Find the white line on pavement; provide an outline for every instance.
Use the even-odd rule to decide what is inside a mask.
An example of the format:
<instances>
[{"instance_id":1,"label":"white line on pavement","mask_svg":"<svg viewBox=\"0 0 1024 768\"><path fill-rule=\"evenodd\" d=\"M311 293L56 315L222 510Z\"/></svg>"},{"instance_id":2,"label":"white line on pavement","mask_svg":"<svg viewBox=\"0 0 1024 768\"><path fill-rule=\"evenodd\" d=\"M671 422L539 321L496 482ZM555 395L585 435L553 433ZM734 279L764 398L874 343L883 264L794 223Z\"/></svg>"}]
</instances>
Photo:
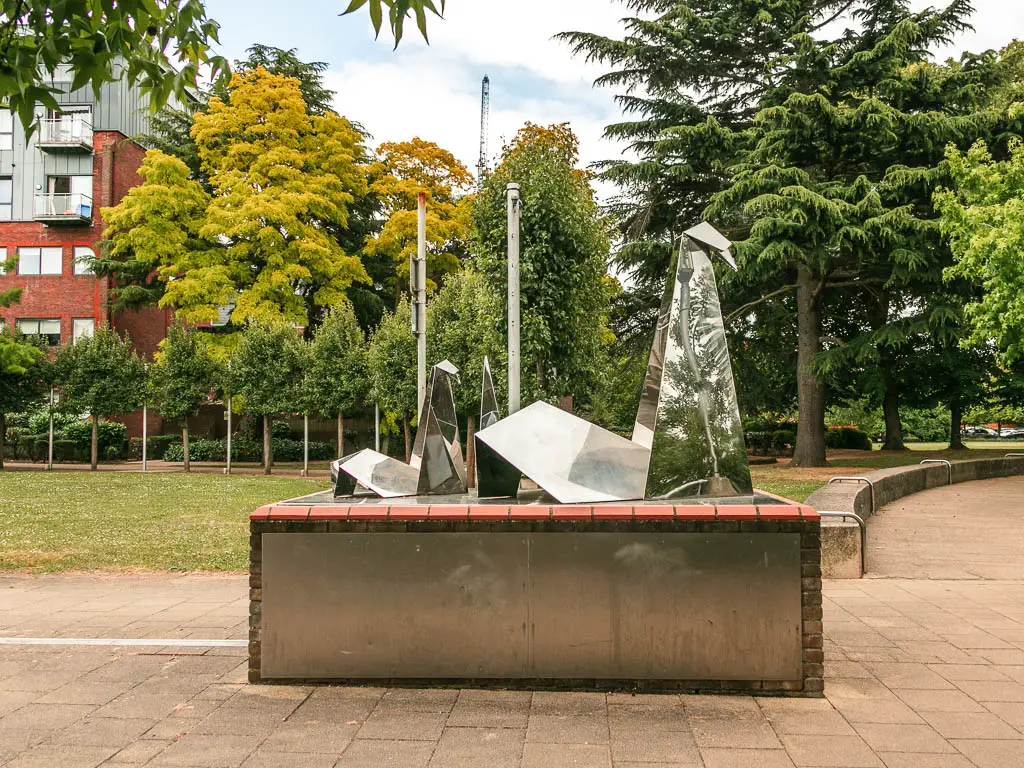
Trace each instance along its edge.
<instances>
[{"instance_id":1,"label":"white line on pavement","mask_svg":"<svg viewBox=\"0 0 1024 768\"><path fill-rule=\"evenodd\" d=\"M164 639L86 638L68 638L56 637L52 638L0 637L0 645L79 646L131 646L164 647L168 646L183 647L247 647L248 640L177 638Z\"/></svg>"}]
</instances>

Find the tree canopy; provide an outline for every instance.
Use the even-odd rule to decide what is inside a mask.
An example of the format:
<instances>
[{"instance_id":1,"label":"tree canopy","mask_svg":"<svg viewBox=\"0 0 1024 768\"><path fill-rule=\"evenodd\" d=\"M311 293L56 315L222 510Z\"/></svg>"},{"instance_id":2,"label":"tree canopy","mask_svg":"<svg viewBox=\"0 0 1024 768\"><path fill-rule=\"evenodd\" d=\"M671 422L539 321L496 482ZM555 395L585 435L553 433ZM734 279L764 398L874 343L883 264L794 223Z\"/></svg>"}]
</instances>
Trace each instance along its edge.
<instances>
[{"instance_id":1,"label":"tree canopy","mask_svg":"<svg viewBox=\"0 0 1024 768\"><path fill-rule=\"evenodd\" d=\"M596 204L588 172L578 169L578 140L568 125L540 126L527 124L503 151L501 161L479 192L473 213L476 235L475 266L499 291L501 305L507 304L506 186L510 181L520 183L522 204L520 249L521 329L524 398L589 397L602 358L603 346L610 338L607 329L607 262L610 246L609 229ZM507 319L504 314L499 318L501 333L507 333Z\"/></svg>"},{"instance_id":2,"label":"tree canopy","mask_svg":"<svg viewBox=\"0 0 1024 768\"><path fill-rule=\"evenodd\" d=\"M124 78L138 84L142 92L149 95L153 109L160 109L174 93L184 100L187 88L194 88L201 69L209 69L214 77L227 70L226 60L212 53L209 45L218 42L218 23L208 18L200 0L169 0L159 3L148 0L54 2L47 0L3 0L0 11L0 101L19 116L27 132L32 129L38 104L59 110L54 94L61 89L56 83L68 78L61 71L69 71L72 91L90 85L98 93L102 84Z\"/></svg>"}]
</instances>

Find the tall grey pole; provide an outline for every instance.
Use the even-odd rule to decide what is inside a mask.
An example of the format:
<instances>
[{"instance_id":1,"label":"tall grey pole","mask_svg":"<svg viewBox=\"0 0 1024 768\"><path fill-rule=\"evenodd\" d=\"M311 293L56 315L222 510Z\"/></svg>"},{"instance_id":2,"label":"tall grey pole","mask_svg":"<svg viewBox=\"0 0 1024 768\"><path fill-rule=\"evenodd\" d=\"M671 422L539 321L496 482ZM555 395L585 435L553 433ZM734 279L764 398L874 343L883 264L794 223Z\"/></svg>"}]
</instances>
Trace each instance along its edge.
<instances>
[{"instance_id":1,"label":"tall grey pole","mask_svg":"<svg viewBox=\"0 0 1024 768\"><path fill-rule=\"evenodd\" d=\"M142 437L142 471L146 472L148 468L148 413L148 405L146 397L144 395L143 410ZM148 392L148 365L144 365L144 369L146 374L146 388Z\"/></svg>"},{"instance_id":2,"label":"tall grey pole","mask_svg":"<svg viewBox=\"0 0 1024 768\"><path fill-rule=\"evenodd\" d=\"M226 414L227 424L226 447L226 465L223 473L230 475L231 471L232 451L232 399L230 395L227 398L227 407Z\"/></svg>"},{"instance_id":3,"label":"tall grey pole","mask_svg":"<svg viewBox=\"0 0 1024 768\"><path fill-rule=\"evenodd\" d=\"M421 192L418 197L417 253L412 278L412 290L414 295L413 308L414 317L413 326L417 341L417 416L422 408L426 387L426 194Z\"/></svg>"},{"instance_id":4,"label":"tall grey pole","mask_svg":"<svg viewBox=\"0 0 1024 768\"><path fill-rule=\"evenodd\" d=\"M52 471L53 467L54 430L53 416L54 396L54 390L52 386L50 389L49 408L48 453L48 458L47 469Z\"/></svg>"},{"instance_id":5,"label":"tall grey pole","mask_svg":"<svg viewBox=\"0 0 1024 768\"><path fill-rule=\"evenodd\" d=\"M308 476L309 470L309 424L308 412L304 413L303 450L303 467L302 476Z\"/></svg>"},{"instance_id":6,"label":"tall grey pole","mask_svg":"<svg viewBox=\"0 0 1024 768\"><path fill-rule=\"evenodd\" d=\"M148 468L147 453L148 431L148 415L147 404L144 400L143 407L142 440L142 471L146 472Z\"/></svg>"},{"instance_id":7,"label":"tall grey pole","mask_svg":"<svg viewBox=\"0 0 1024 768\"><path fill-rule=\"evenodd\" d=\"M380 436L380 415L379 404L375 402L375 449L379 454L381 445Z\"/></svg>"},{"instance_id":8,"label":"tall grey pole","mask_svg":"<svg viewBox=\"0 0 1024 768\"><path fill-rule=\"evenodd\" d=\"M508 228L507 232L508 268L508 392L509 404L508 411L510 415L518 411L520 407L520 380L521 372L520 349L520 282L519 267L520 245L520 186L516 183L508 183L507 188L507 212Z\"/></svg>"}]
</instances>

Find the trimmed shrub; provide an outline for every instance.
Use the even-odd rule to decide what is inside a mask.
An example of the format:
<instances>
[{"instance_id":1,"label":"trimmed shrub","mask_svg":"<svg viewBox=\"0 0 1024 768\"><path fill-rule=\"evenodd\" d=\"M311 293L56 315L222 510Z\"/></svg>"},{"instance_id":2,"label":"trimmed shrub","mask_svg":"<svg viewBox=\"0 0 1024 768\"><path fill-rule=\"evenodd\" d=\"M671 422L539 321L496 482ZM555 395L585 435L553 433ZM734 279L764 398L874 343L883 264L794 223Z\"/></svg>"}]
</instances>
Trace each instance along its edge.
<instances>
[{"instance_id":1,"label":"trimmed shrub","mask_svg":"<svg viewBox=\"0 0 1024 768\"><path fill-rule=\"evenodd\" d=\"M109 450L112 446L117 452L115 458L122 458L125 448L126 428L124 424L111 421L101 421L98 425L98 456L109 459L113 453ZM91 422L87 420L74 422L63 427L60 434L63 439L73 440L73 441L89 450L91 445Z\"/></svg>"},{"instance_id":2,"label":"trimmed shrub","mask_svg":"<svg viewBox=\"0 0 1024 768\"><path fill-rule=\"evenodd\" d=\"M284 420L277 420L272 423L271 430L271 435L272 439L291 439L291 429L289 423Z\"/></svg>"},{"instance_id":3,"label":"trimmed shrub","mask_svg":"<svg viewBox=\"0 0 1024 768\"><path fill-rule=\"evenodd\" d=\"M758 455L765 455L771 443L771 433L763 431L750 431L745 433L745 440L747 448Z\"/></svg>"},{"instance_id":4,"label":"trimmed shrub","mask_svg":"<svg viewBox=\"0 0 1024 768\"><path fill-rule=\"evenodd\" d=\"M180 445L181 441L180 435L155 435L153 436L147 436L147 459L159 460L165 458L165 453L168 448L176 443ZM139 437L132 437L129 442L129 458L136 460L141 460L142 456L142 439Z\"/></svg>"},{"instance_id":5,"label":"trimmed shrub","mask_svg":"<svg viewBox=\"0 0 1024 768\"><path fill-rule=\"evenodd\" d=\"M771 442L772 448L778 451L792 450L795 446L796 440L796 433L794 430L780 429L773 432L771 436Z\"/></svg>"},{"instance_id":6,"label":"trimmed shrub","mask_svg":"<svg viewBox=\"0 0 1024 768\"><path fill-rule=\"evenodd\" d=\"M836 429L829 429L826 433L826 447L833 449L843 449L871 451L873 447L870 437L867 433L859 429L847 427Z\"/></svg>"},{"instance_id":7,"label":"trimmed shrub","mask_svg":"<svg viewBox=\"0 0 1024 768\"><path fill-rule=\"evenodd\" d=\"M200 440L190 441L190 460L224 462L226 455L226 441L222 439L215 440ZM262 445L257 441L240 436L234 436L232 442L232 461L262 461ZM272 438L274 460L278 462L293 462L302 460L303 445L301 441ZM335 447L332 443L316 442L309 442L309 457L311 461L334 459ZM171 462L182 462L184 457L183 445L179 442L167 447L164 459Z\"/></svg>"}]
</instances>

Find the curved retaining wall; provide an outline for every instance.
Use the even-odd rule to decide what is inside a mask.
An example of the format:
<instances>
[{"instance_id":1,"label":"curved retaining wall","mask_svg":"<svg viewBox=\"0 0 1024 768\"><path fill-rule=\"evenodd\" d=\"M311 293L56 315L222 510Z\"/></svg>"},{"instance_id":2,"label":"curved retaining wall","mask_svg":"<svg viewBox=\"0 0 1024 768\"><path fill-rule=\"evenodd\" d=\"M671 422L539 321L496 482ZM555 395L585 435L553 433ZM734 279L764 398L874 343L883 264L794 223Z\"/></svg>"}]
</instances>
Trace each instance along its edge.
<instances>
[{"instance_id":1,"label":"curved retaining wall","mask_svg":"<svg viewBox=\"0 0 1024 768\"><path fill-rule=\"evenodd\" d=\"M863 473L851 470L848 475L862 475L874 482L875 510L903 497L928 489L954 483L1024 474L1024 457L976 459L952 462L951 469L944 464L911 465ZM822 569L824 578L861 578L861 544L858 526L853 522L822 519ZM830 484L815 492L806 500L806 504L820 511L854 512L866 520L872 514L871 489L866 483L843 482Z\"/></svg>"}]
</instances>

